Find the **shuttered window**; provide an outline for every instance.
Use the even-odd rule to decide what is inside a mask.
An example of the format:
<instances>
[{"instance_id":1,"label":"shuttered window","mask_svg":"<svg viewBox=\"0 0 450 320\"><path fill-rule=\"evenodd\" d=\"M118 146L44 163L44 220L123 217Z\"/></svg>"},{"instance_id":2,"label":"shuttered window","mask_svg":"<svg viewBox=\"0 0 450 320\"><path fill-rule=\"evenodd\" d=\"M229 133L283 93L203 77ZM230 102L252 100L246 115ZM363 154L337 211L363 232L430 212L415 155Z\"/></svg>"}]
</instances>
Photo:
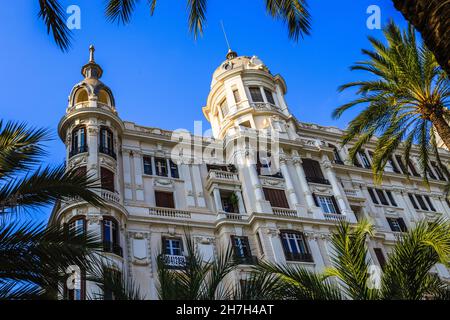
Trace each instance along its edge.
<instances>
[{"instance_id":1,"label":"shuttered window","mask_svg":"<svg viewBox=\"0 0 450 320\"><path fill-rule=\"evenodd\" d=\"M101 167L101 188L109 191L114 192L114 173L111 171L103 167Z\"/></svg>"},{"instance_id":2,"label":"shuttered window","mask_svg":"<svg viewBox=\"0 0 450 320\"><path fill-rule=\"evenodd\" d=\"M173 194L174 193L168 192L155 191L155 203L157 207L174 208L175 208Z\"/></svg>"},{"instance_id":3,"label":"shuttered window","mask_svg":"<svg viewBox=\"0 0 450 320\"><path fill-rule=\"evenodd\" d=\"M407 232L406 224L405 224L403 219L401 218L387 218L387 220L389 224L392 231L397 232Z\"/></svg>"},{"instance_id":4,"label":"shuttered window","mask_svg":"<svg viewBox=\"0 0 450 320\"><path fill-rule=\"evenodd\" d=\"M286 197L284 190L277 189L263 188L264 194L267 201L269 201L272 207L287 208L289 208L289 204Z\"/></svg>"},{"instance_id":5,"label":"shuttered window","mask_svg":"<svg viewBox=\"0 0 450 320\"><path fill-rule=\"evenodd\" d=\"M318 183L329 184L329 182L324 178L319 162L311 159L302 159L302 164L305 174L306 178L308 182Z\"/></svg>"}]
</instances>

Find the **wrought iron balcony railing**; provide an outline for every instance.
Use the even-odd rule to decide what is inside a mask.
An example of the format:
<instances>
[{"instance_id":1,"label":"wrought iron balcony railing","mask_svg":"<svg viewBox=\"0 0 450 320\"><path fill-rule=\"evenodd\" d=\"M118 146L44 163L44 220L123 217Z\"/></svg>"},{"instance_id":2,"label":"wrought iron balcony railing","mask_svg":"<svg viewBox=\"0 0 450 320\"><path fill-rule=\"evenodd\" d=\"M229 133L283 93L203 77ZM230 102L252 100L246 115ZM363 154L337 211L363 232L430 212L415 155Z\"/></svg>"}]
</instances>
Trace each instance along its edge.
<instances>
[{"instance_id":1,"label":"wrought iron balcony railing","mask_svg":"<svg viewBox=\"0 0 450 320\"><path fill-rule=\"evenodd\" d=\"M85 144L84 146L76 147L77 148L72 148L70 152L69 153L69 157L72 157L78 154L88 152L88 148Z\"/></svg>"},{"instance_id":2,"label":"wrought iron balcony railing","mask_svg":"<svg viewBox=\"0 0 450 320\"><path fill-rule=\"evenodd\" d=\"M103 251L106 252L115 254L121 257L123 257L123 252L122 247L118 244L113 242L105 241L103 243Z\"/></svg>"},{"instance_id":3,"label":"wrought iron balcony railing","mask_svg":"<svg viewBox=\"0 0 450 320\"><path fill-rule=\"evenodd\" d=\"M115 159L117 158L116 155L116 154L112 148L110 148L103 146L99 146L99 152L110 156Z\"/></svg>"}]
</instances>

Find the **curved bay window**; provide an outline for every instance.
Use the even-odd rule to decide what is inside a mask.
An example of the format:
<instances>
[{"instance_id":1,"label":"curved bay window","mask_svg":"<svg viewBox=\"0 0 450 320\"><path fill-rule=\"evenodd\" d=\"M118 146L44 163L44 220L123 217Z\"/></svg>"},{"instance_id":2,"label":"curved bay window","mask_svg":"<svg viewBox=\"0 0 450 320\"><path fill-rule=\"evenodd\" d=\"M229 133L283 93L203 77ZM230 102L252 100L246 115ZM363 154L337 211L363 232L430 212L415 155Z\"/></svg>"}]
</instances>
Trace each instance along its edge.
<instances>
[{"instance_id":1,"label":"curved bay window","mask_svg":"<svg viewBox=\"0 0 450 320\"><path fill-rule=\"evenodd\" d=\"M101 127L100 129L100 133L99 152L106 154L116 159L116 155L114 151L113 140L113 134L111 130L105 127Z\"/></svg>"},{"instance_id":2,"label":"curved bay window","mask_svg":"<svg viewBox=\"0 0 450 320\"><path fill-rule=\"evenodd\" d=\"M71 157L77 154L86 152L88 151L86 141L86 128L83 126L82 126L75 128L72 132L72 136L71 149L69 155Z\"/></svg>"},{"instance_id":3,"label":"curved bay window","mask_svg":"<svg viewBox=\"0 0 450 320\"><path fill-rule=\"evenodd\" d=\"M286 231L281 231L280 235L284 252L286 257L287 262L288 261L313 262L312 256L310 252L305 238L303 233L289 230L284 230Z\"/></svg>"},{"instance_id":4,"label":"curved bay window","mask_svg":"<svg viewBox=\"0 0 450 320\"><path fill-rule=\"evenodd\" d=\"M108 252L113 253L117 255L122 256L122 248L120 247L119 236L119 228L118 223L115 219L108 217L104 217L102 224L102 230L103 246L104 252Z\"/></svg>"}]
</instances>

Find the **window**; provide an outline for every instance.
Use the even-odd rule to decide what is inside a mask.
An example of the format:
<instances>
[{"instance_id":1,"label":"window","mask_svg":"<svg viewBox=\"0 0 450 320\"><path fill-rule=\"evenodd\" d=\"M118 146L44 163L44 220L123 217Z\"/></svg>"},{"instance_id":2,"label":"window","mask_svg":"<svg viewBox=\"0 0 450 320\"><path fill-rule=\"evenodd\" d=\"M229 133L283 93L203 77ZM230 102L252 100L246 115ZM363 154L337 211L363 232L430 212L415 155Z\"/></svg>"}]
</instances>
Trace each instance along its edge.
<instances>
[{"instance_id":1,"label":"window","mask_svg":"<svg viewBox=\"0 0 450 320\"><path fill-rule=\"evenodd\" d=\"M114 192L115 188L114 187L114 173L111 171L103 167L101 167L101 188L109 191Z\"/></svg>"},{"instance_id":2,"label":"window","mask_svg":"<svg viewBox=\"0 0 450 320\"><path fill-rule=\"evenodd\" d=\"M172 192L169 192L155 191L155 202L157 207L174 208L175 208L174 200Z\"/></svg>"},{"instance_id":3,"label":"window","mask_svg":"<svg viewBox=\"0 0 450 320\"><path fill-rule=\"evenodd\" d=\"M100 130L100 137L99 150L100 152L111 156L114 158L116 158L113 145L113 134L111 130L103 126Z\"/></svg>"},{"instance_id":4,"label":"window","mask_svg":"<svg viewBox=\"0 0 450 320\"><path fill-rule=\"evenodd\" d=\"M383 252L381 248L375 248L373 249L377 259L381 268L384 269L384 268L386 264L386 260L384 256Z\"/></svg>"},{"instance_id":5,"label":"window","mask_svg":"<svg viewBox=\"0 0 450 320\"><path fill-rule=\"evenodd\" d=\"M181 256L182 254L182 240L179 238L163 238L163 248L164 254L168 255Z\"/></svg>"},{"instance_id":6,"label":"window","mask_svg":"<svg viewBox=\"0 0 450 320\"><path fill-rule=\"evenodd\" d=\"M329 144L327 145L331 148L333 148L334 159L334 163L339 164L344 164L344 163L341 158L338 150L337 147L331 144Z\"/></svg>"},{"instance_id":7,"label":"window","mask_svg":"<svg viewBox=\"0 0 450 320\"><path fill-rule=\"evenodd\" d=\"M81 167L77 167L74 169L75 175L85 177L87 174L87 167L85 166L79 166Z\"/></svg>"},{"instance_id":8,"label":"window","mask_svg":"<svg viewBox=\"0 0 450 320\"><path fill-rule=\"evenodd\" d=\"M80 153L87 152L86 135L86 128L83 126L75 128L72 132L72 142L71 147L70 156L73 156Z\"/></svg>"},{"instance_id":9,"label":"window","mask_svg":"<svg viewBox=\"0 0 450 320\"><path fill-rule=\"evenodd\" d=\"M223 117L226 117L229 112L228 103L227 105L227 100L225 99L221 101L220 106L220 107L222 114Z\"/></svg>"},{"instance_id":10,"label":"window","mask_svg":"<svg viewBox=\"0 0 450 320\"><path fill-rule=\"evenodd\" d=\"M429 165L427 163L427 169L428 177L431 179L437 180L437 178L435 174L433 172Z\"/></svg>"},{"instance_id":11,"label":"window","mask_svg":"<svg viewBox=\"0 0 450 320\"><path fill-rule=\"evenodd\" d=\"M424 196L424 197L428 205L430 210L434 212L436 212L436 210L432 203L432 202L429 196L425 195Z\"/></svg>"},{"instance_id":12,"label":"window","mask_svg":"<svg viewBox=\"0 0 450 320\"><path fill-rule=\"evenodd\" d=\"M69 231L70 232L75 235L81 235L85 233L86 231L86 223L84 217L76 217L70 221L68 225Z\"/></svg>"},{"instance_id":13,"label":"window","mask_svg":"<svg viewBox=\"0 0 450 320\"><path fill-rule=\"evenodd\" d=\"M363 167L369 169L371 168L371 164L369 159L365 152L363 151L359 151L358 153L360 158L362 162Z\"/></svg>"},{"instance_id":14,"label":"window","mask_svg":"<svg viewBox=\"0 0 450 320\"><path fill-rule=\"evenodd\" d=\"M259 87L249 87L249 91L251 96L252 102L264 102L264 100L261 91Z\"/></svg>"},{"instance_id":15,"label":"window","mask_svg":"<svg viewBox=\"0 0 450 320\"><path fill-rule=\"evenodd\" d=\"M397 206L396 201L394 199L393 195L391 191L387 190L386 193L388 196L390 202L392 206Z\"/></svg>"},{"instance_id":16,"label":"window","mask_svg":"<svg viewBox=\"0 0 450 320\"><path fill-rule=\"evenodd\" d=\"M283 231L280 233L283 248L287 261L296 261L313 262L313 260L303 234L298 232L292 231Z\"/></svg>"},{"instance_id":17,"label":"window","mask_svg":"<svg viewBox=\"0 0 450 320\"><path fill-rule=\"evenodd\" d=\"M160 176L164 176L166 177L168 176L167 163L167 162L165 158L155 158L156 175Z\"/></svg>"},{"instance_id":18,"label":"window","mask_svg":"<svg viewBox=\"0 0 450 320\"><path fill-rule=\"evenodd\" d=\"M278 177L282 178L282 174L274 167L276 166L272 166L271 154L272 153L263 151L259 151L257 154L257 159L256 168L257 172L259 175L270 176Z\"/></svg>"},{"instance_id":19,"label":"window","mask_svg":"<svg viewBox=\"0 0 450 320\"><path fill-rule=\"evenodd\" d=\"M239 91L238 89L234 89L233 92L233 94L235 102L236 103L240 102L241 100L240 96Z\"/></svg>"},{"instance_id":20,"label":"window","mask_svg":"<svg viewBox=\"0 0 450 320\"><path fill-rule=\"evenodd\" d=\"M446 181L446 180L442 171L437 163L432 161L431 164L435 171L439 179L439 180Z\"/></svg>"},{"instance_id":21,"label":"window","mask_svg":"<svg viewBox=\"0 0 450 320\"><path fill-rule=\"evenodd\" d=\"M389 205L389 201L388 203L387 199L384 194L383 190L377 189L375 189L375 190L382 205Z\"/></svg>"},{"instance_id":22,"label":"window","mask_svg":"<svg viewBox=\"0 0 450 320\"><path fill-rule=\"evenodd\" d=\"M403 174L406 174L408 171L400 155L395 155L395 157L400 167Z\"/></svg>"},{"instance_id":23,"label":"window","mask_svg":"<svg viewBox=\"0 0 450 320\"><path fill-rule=\"evenodd\" d=\"M120 247L119 234L118 222L114 219L110 217L103 217L103 229L102 233L103 239L103 247L105 252L114 253L122 257L122 248Z\"/></svg>"},{"instance_id":24,"label":"window","mask_svg":"<svg viewBox=\"0 0 450 320\"><path fill-rule=\"evenodd\" d=\"M264 93L266 97L267 102L269 102L271 104L275 105L275 101L274 100L272 91L271 91L268 89L264 88Z\"/></svg>"},{"instance_id":25,"label":"window","mask_svg":"<svg viewBox=\"0 0 450 320\"><path fill-rule=\"evenodd\" d=\"M179 178L179 173L177 164L175 163L171 160L169 160L170 168L170 173L172 178Z\"/></svg>"},{"instance_id":26,"label":"window","mask_svg":"<svg viewBox=\"0 0 450 320\"><path fill-rule=\"evenodd\" d=\"M390 227L393 232L407 232L407 229L403 219L401 218L387 218L388 224L389 222Z\"/></svg>"},{"instance_id":27,"label":"window","mask_svg":"<svg viewBox=\"0 0 450 320\"><path fill-rule=\"evenodd\" d=\"M417 211L419 208L415 199L415 198L413 194L408 194L408 196L413 206Z\"/></svg>"},{"instance_id":28,"label":"window","mask_svg":"<svg viewBox=\"0 0 450 320\"><path fill-rule=\"evenodd\" d=\"M235 256L241 264L253 264L254 260L253 262L250 246L249 244L248 237L244 236L236 236L232 235L231 238L234 254Z\"/></svg>"},{"instance_id":29,"label":"window","mask_svg":"<svg viewBox=\"0 0 450 320\"><path fill-rule=\"evenodd\" d=\"M416 170L415 166L414 165L411 161L408 161L408 166L410 170L412 175L418 177L420 177L420 175Z\"/></svg>"},{"instance_id":30,"label":"window","mask_svg":"<svg viewBox=\"0 0 450 320\"><path fill-rule=\"evenodd\" d=\"M237 201L237 196L232 192L225 192L221 191L220 193L221 199L222 208L225 212L230 213L239 213L239 209Z\"/></svg>"},{"instance_id":31,"label":"window","mask_svg":"<svg viewBox=\"0 0 450 320\"><path fill-rule=\"evenodd\" d=\"M317 200L316 199L317 204L321 207L324 213L331 214L340 214L340 212L338 206L334 197L332 196L327 196L317 195L319 196L314 195L314 196Z\"/></svg>"},{"instance_id":32,"label":"window","mask_svg":"<svg viewBox=\"0 0 450 320\"><path fill-rule=\"evenodd\" d=\"M287 208L289 208L289 204L286 197L285 191L280 189L263 188L264 194L267 201L269 201L272 207Z\"/></svg>"},{"instance_id":33,"label":"window","mask_svg":"<svg viewBox=\"0 0 450 320\"><path fill-rule=\"evenodd\" d=\"M420 195L415 195L416 198L419 205L422 210L428 210L428 209L422 196Z\"/></svg>"},{"instance_id":34,"label":"window","mask_svg":"<svg viewBox=\"0 0 450 320\"><path fill-rule=\"evenodd\" d=\"M328 180L324 179L324 178L319 162L311 159L302 159L302 166L303 168L308 182L324 184L329 184Z\"/></svg>"},{"instance_id":35,"label":"window","mask_svg":"<svg viewBox=\"0 0 450 320\"><path fill-rule=\"evenodd\" d=\"M387 190L375 189L368 187L368 191L373 203L376 204L380 204L390 206L388 205L397 207L397 204L391 191Z\"/></svg>"},{"instance_id":36,"label":"window","mask_svg":"<svg viewBox=\"0 0 450 320\"><path fill-rule=\"evenodd\" d=\"M151 175L152 175L152 158L148 156L144 156L143 158L144 174Z\"/></svg>"},{"instance_id":37,"label":"window","mask_svg":"<svg viewBox=\"0 0 450 320\"><path fill-rule=\"evenodd\" d=\"M378 204L379 204L378 199L376 197L374 192L372 188L368 188L368 191L373 203Z\"/></svg>"},{"instance_id":38,"label":"window","mask_svg":"<svg viewBox=\"0 0 450 320\"><path fill-rule=\"evenodd\" d=\"M401 173L401 172L393 159L392 157L393 156L389 157L388 162L393 171L393 172L397 173Z\"/></svg>"}]
</instances>

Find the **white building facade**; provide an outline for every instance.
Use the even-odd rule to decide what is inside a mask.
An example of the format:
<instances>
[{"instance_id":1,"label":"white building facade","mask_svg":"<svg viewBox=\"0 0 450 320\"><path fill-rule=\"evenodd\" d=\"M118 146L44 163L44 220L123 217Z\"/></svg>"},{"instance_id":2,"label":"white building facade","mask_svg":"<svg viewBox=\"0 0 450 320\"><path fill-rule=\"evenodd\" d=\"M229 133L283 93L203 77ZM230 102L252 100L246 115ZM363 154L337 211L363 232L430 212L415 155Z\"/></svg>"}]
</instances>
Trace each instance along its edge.
<instances>
[{"instance_id":1,"label":"white building facade","mask_svg":"<svg viewBox=\"0 0 450 320\"><path fill-rule=\"evenodd\" d=\"M405 164L399 151L386 166L382 184L374 185L371 167L373 142L368 143L358 155L358 162L348 162L348 146L341 147L342 129L299 122L291 113L284 97L288 87L281 75L273 75L258 57L239 56L230 50L224 62L215 70L206 104L202 111L212 127L213 137L198 137L186 132L173 132L157 128L145 127L120 119L112 91L100 81L103 71L94 59L94 48L90 47L90 61L81 69L84 79L72 88L66 113L59 123L58 132L67 149L67 166L99 178L102 186L101 196L108 202L106 208L98 209L76 199L56 205L50 219L50 224L66 224L98 233L103 238L105 255L112 259L116 269L136 281L148 299L157 299L157 256L164 253L166 262L175 268L181 268L185 260L185 232L187 228L197 247L206 260L213 258L217 251L231 244L242 263L233 275L233 282L245 279L252 264L261 259L303 266L320 272L330 264L330 235L338 220L346 220L353 223L365 218L371 219L376 227L376 235L369 243L370 256L375 265L382 265L400 233L411 228L421 219L434 219L441 216L450 217L450 207L444 195L446 178L435 161L428 163L431 169L429 189L424 185L418 171L417 152L413 149L411 163ZM66 299L85 299L96 287L84 281L80 290L65 290ZM450 282L450 273L443 265L437 265L434 271ZM441 157L444 163L449 163L450 153L442 149Z\"/></svg>"}]
</instances>

